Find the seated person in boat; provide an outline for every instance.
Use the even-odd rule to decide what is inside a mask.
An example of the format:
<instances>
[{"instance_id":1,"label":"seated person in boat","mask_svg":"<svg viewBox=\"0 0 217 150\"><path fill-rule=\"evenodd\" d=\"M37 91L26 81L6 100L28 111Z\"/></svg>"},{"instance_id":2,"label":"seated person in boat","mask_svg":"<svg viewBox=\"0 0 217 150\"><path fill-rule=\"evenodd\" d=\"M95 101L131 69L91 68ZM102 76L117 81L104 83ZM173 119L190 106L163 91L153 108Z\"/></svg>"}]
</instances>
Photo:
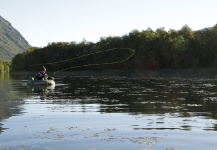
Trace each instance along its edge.
<instances>
[{"instance_id":1,"label":"seated person in boat","mask_svg":"<svg viewBox=\"0 0 217 150\"><path fill-rule=\"evenodd\" d=\"M36 74L36 80L38 81L42 80L46 80L47 78L46 69L43 65L42 68L40 72Z\"/></svg>"}]
</instances>

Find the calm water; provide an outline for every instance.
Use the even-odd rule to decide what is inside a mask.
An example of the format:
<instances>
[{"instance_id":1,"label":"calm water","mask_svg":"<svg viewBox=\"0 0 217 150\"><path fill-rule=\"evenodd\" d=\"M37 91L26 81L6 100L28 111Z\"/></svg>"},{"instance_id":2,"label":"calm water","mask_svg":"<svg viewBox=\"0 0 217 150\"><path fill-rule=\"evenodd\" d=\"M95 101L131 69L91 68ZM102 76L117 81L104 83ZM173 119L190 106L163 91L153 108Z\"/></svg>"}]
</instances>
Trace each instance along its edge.
<instances>
[{"instance_id":1,"label":"calm water","mask_svg":"<svg viewBox=\"0 0 217 150\"><path fill-rule=\"evenodd\" d=\"M130 150L134 149L143 150L154 149L158 150L207 149L217 149L217 79L213 78L175 78L149 77L141 75L134 75L130 76L120 75L97 75L87 74L68 76L56 76L56 87L27 87L25 82L27 75L19 75L0 74L0 150L9 150L23 149L40 150L64 149L79 150L126 149Z\"/></svg>"}]
</instances>

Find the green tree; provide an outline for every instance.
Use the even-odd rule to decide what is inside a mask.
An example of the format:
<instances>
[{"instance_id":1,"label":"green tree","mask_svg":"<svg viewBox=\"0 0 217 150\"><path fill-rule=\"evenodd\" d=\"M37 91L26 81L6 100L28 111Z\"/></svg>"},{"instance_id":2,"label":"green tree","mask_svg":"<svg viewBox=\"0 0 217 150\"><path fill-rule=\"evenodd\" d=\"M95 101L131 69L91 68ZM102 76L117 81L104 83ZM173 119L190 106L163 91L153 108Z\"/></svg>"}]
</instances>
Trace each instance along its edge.
<instances>
[{"instance_id":1,"label":"green tree","mask_svg":"<svg viewBox=\"0 0 217 150\"><path fill-rule=\"evenodd\" d=\"M134 30L129 33L122 36L123 37L117 36L101 37L99 42L94 43L86 41L85 38L81 43L71 42L72 43L64 42L53 42L42 48L29 48L26 52L18 54L12 59L12 69L22 70L24 69L37 70L39 65L46 65L47 69L51 71L57 71L63 69L70 68L74 66L79 66L97 63L101 63L114 61L127 55L128 52L121 48L131 48L136 51L134 56L126 62L114 65L100 66L93 66L86 68L76 68L80 70L87 69L95 70L110 69L138 69L142 70L147 69L180 68L203 67L217 66L217 25L211 28L197 31L193 31L186 25L179 30L173 30L165 31L165 28L160 28L154 31L150 28L142 31ZM105 53L97 53L98 52L104 50L112 49L115 48L120 48L119 50L112 51ZM87 55L95 52L95 55ZM83 57L76 59L81 56Z\"/></svg>"},{"instance_id":2,"label":"green tree","mask_svg":"<svg viewBox=\"0 0 217 150\"><path fill-rule=\"evenodd\" d=\"M24 70L25 68L25 64L26 66L25 61L25 57L26 57L25 53L20 53L16 55L15 55L12 60L11 67L12 70Z\"/></svg>"}]
</instances>

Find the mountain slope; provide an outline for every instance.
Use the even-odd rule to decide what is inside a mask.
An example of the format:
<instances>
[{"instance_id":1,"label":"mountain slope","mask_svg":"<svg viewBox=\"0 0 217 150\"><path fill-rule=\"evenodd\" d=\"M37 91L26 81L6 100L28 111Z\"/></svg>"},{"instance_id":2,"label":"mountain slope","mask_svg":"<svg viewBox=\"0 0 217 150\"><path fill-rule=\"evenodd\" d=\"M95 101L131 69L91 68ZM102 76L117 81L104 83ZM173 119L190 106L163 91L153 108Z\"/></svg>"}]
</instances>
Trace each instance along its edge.
<instances>
[{"instance_id":1,"label":"mountain slope","mask_svg":"<svg viewBox=\"0 0 217 150\"><path fill-rule=\"evenodd\" d=\"M27 48L31 47L27 41L25 39L11 24L11 23L6 20L0 16L0 61L11 61L12 58L18 53L24 52Z\"/></svg>"}]
</instances>

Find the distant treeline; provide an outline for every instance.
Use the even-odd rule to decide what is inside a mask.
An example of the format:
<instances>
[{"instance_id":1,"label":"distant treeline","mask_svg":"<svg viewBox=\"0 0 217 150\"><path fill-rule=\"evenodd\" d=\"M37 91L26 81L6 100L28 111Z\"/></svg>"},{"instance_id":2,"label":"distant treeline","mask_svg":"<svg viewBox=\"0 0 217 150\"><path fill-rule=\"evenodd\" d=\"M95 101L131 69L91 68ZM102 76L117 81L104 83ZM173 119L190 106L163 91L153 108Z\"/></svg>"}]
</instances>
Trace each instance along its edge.
<instances>
[{"instance_id":1,"label":"distant treeline","mask_svg":"<svg viewBox=\"0 0 217 150\"><path fill-rule=\"evenodd\" d=\"M99 42L94 43L92 42L88 42L84 40L80 43L72 42L71 43L65 42L49 43L46 47L40 48L29 48L26 52L18 54L12 59L12 70L38 70L41 64L51 71L55 71L76 66L81 66L94 63L98 63L111 62L123 57L127 57L129 51L121 50L113 51L89 56L78 59L53 64L51 63L70 59L91 53L114 48L131 48L135 50L135 54L132 58L125 62L112 65L103 65L87 67L79 67L76 69L85 70L89 69L94 70L100 70L107 69L111 70L116 69L120 70L123 69L136 69L141 70L150 69L152 70L168 68L200 68L217 67L217 24L213 27L197 31L192 31L187 25L182 27L180 30L170 30L166 32L164 28L160 28L154 31L150 28L142 31L134 30L128 34L121 36L104 37L100 38Z\"/></svg>"},{"instance_id":2,"label":"distant treeline","mask_svg":"<svg viewBox=\"0 0 217 150\"><path fill-rule=\"evenodd\" d=\"M0 62L0 72L9 72L10 70L11 63L9 62Z\"/></svg>"}]
</instances>

